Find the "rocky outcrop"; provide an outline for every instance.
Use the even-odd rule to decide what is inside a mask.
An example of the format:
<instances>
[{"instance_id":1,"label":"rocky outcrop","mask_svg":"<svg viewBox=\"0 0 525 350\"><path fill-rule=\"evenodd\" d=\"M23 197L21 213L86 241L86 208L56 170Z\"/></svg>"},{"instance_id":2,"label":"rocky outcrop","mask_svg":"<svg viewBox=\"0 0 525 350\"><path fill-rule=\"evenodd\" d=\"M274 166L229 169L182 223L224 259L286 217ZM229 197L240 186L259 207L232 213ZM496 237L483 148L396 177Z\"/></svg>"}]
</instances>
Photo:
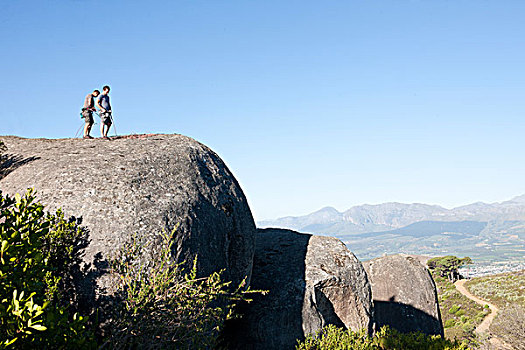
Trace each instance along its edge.
<instances>
[{"instance_id":1,"label":"rocky outcrop","mask_svg":"<svg viewBox=\"0 0 525 350\"><path fill-rule=\"evenodd\" d=\"M309 235L280 229L257 230L256 247L251 287L255 289L269 290L269 294L265 296L256 296L252 303L243 307L241 319L228 326L227 336L233 339L229 348L246 349L293 349L299 339L330 324L356 330L364 328L371 329L371 290L363 266L341 241L334 238Z\"/></svg>"},{"instance_id":2,"label":"rocky outcrop","mask_svg":"<svg viewBox=\"0 0 525 350\"><path fill-rule=\"evenodd\" d=\"M34 187L40 200L51 210L62 208L66 214L83 218L83 225L89 229L91 242L86 250L85 261L91 263L95 257L100 267L134 232L154 244L161 230L171 231L179 225L173 237L174 241L173 249L178 260L190 261L198 254L198 272L203 275L226 268L225 278L238 283L251 273L254 249L255 225L245 197L237 181L220 158L210 149L190 138L179 135L152 135L148 137L132 139L102 140L63 139L57 140L2 137L9 150L2 156L0 171L0 189L6 193L24 192L29 187ZM103 282L101 287L111 288Z\"/></svg>"},{"instance_id":3,"label":"rocky outcrop","mask_svg":"<svg viewBox=\"0 0 525 350\"><path fill-rule=\"evenodd\" d=\"M384 325L388 325L402 332L420 331L427 334L443 335L443 330L438 302L436 286L428 270L416 259L408 255L398 254L374 259L363 263L372 287L372 293L374 304L374 321L377 329Z\"/></svg>"}]
</instances>

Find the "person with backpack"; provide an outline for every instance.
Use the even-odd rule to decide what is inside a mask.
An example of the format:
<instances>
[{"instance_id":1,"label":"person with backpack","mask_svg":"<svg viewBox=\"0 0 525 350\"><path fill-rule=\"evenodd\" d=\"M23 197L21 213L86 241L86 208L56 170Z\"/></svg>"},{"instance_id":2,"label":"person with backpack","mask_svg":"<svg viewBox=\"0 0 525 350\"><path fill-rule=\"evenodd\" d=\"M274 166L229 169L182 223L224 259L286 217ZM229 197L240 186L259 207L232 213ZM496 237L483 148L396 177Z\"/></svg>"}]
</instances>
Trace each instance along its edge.
<instances>
[{"instance_id":1,"label":"person with backpack","mask_svg":"<svg viewBox=\"0 0 525 350\"><path fill-rule=\"evenodd\" d=\"M95 110L95 98L100 95L100 90L94 90L93 93L88 94L85 99L81 114L85 121L84 130L84 139L90 139L94 138L90 135L91 128L94 123L93 113Z\"/></svg>"},{"instance_id":2,"label":"person with backpack","mask_svg":"<svg viewBox=\"0 0 525 350\"><path fill-rule=\"evenodd\" d=\"M99 115L101 119L101 138L109 139L107 135L110 127L111 127L112 123L110 98L109 97L110 87L106 85L103 88L102 94L100 96L97 101L97 106L99 109Z\"/></svg>"}]
</instances>

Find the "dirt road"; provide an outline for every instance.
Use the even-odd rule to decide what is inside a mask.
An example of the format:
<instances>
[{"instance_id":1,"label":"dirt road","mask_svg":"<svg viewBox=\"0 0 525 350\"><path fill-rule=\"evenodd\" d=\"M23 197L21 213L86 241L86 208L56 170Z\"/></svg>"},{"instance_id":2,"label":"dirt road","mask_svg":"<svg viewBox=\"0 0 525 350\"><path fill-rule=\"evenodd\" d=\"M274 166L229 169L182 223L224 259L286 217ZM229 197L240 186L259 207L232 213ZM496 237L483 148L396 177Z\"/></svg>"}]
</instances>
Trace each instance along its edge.
<instances>
[{"instance_id":1,"label":"dirt road","mask_svg":"<svg viewBox=\"0 0 525 350\"><path fill-rule=\"evenodd\" d=\"M465 286L466 280L459 280L454 283L457 290L468 298L481 305L488 305L491 311L476 328L475 331L478 335L482 335L489 336L489 343L496 349L505 350L513 348L500 339L490 334L489 329L491 324L498 312L499 308L493 304L479 298L470 293Z\"/></svg>"},{"instance_id":2,"label":"dirt road","mask_svg":"<svg viewBox=\"0 0 525 350\"><path fill-rule=\"evenodd\" d=\"M491 311L491 313L485 317L481 324L479 324L475 331L478 334L489 332L489 328L499 309L498 307L492 304L473 295L469 292L465 286L466 280L458 280L455 284L456 289L468 298L472 300L481 305L488 305Z\"/></svg>"}]
</instances>

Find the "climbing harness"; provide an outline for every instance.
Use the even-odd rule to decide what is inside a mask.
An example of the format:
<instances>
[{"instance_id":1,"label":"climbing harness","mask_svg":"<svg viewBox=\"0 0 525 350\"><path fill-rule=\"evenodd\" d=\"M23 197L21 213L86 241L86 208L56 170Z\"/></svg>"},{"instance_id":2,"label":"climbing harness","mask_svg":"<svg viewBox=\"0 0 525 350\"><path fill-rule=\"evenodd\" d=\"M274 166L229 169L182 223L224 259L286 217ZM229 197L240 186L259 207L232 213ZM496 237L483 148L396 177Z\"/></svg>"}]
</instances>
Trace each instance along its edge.
<instances>
[{"instance_id":1,"label":"climbing harness","mask_svg":"<svg viewBox=\"0 0 525 350\"><path fill-rule=\"evenodd\" d=\"M80 137L81 136L80 133L83 128L85 124L83 123L78 129L76 133L75 134L74 138ZM87 109L83 107L80 113L81 119L84 119L85 117L82 113ZM92 111L92 113L96 115L100 118L99 114L95 111ZM93 125L97 125L98 124L94 121Z\"/></svg>"},{"instance_id":2,"label":"climbing harness","mask_svg":"<svg viewBox=\"0 0 525 350\"><path fill-rule=\"evenodd\" d=\"M112 114L110 111L109 116L111 121L114 129L115 137L118 136L116 125ZM83 128L84 124L83 124L77 131L75 134L75 138L80 137L79 133L82 128ZM81 119L84 119L85 117L82 113L87 109L83 107L80 113ZM102 123L102 120L101 115L96 111L92 111L92 113L98 116L101 120ZM93 125L97 125L98 124L94 122Z\"/></svg>"}]
</instances>

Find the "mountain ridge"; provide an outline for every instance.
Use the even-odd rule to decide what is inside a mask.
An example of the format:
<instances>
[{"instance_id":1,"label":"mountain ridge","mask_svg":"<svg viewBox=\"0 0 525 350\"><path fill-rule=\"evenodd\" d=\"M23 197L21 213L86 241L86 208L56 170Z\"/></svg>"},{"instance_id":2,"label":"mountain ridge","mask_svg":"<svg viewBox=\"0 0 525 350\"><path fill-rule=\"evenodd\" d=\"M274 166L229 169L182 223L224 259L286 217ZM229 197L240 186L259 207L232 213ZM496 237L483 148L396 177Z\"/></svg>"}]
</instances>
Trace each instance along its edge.
<instances>
[{"instance_id":1,"label":"mountain ridge","mask_svg":"<svg viewBox=\"0 0 525 350\"><path fill-rule=\"evenodd\" d=\"M344 231L339 233L356 233L383 230L397 229L421 221L455 221L474 220L479 221L502 220L525 220L525 195L521 195L502 202L485 203L480 201L448 209L439 205L420 203L387 202L378 204L365 204L354 206L344 211L339 211L333 207L327 206L308 214L300 216L287 216L274 219L257 221L258 227L278 227L305 231L313 226L316 230L335 225ZM336 232L332 229L328 230Z\"/></svg>"},{"instance_id":2,"label":"mountain ridge","mask_svg":"<svg viewBox=\"0 0 525 350\"><path fill-rule=\"evenodd\" d=\"M361 259L371 259L387 254L405 253L410 254L420 254L432 256L447 255L470 256L478 262L525 262L525 195L515 197L507 201L493 203L477 202L449 209L436 205L417 203L408 204L392 202L373 205L366 204L353 207L341 213L332 207L325 207L315 212L302 216L295 217L291 216L272 220L261 221L257 223L258 228L274 227L321 235L335 236L340 239Z\"/></svg>"}]
</instances>

